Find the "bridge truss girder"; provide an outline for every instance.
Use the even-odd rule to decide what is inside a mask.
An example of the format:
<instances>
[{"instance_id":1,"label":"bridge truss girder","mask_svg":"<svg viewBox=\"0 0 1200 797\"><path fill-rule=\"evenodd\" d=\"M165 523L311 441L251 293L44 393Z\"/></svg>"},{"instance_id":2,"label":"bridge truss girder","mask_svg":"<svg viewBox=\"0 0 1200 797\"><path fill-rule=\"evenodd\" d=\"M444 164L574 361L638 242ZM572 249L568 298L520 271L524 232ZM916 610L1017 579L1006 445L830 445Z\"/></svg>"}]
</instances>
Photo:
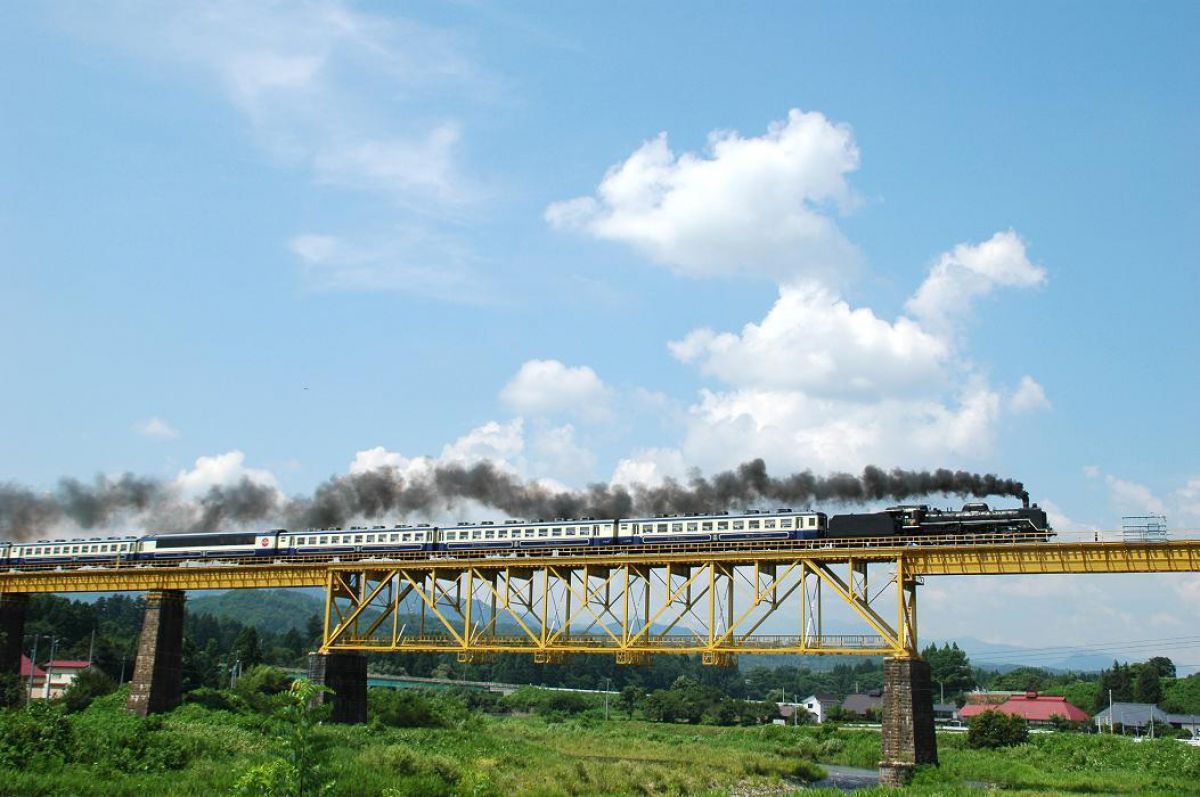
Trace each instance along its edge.
<instances>
[{"instance_id":1,"label":"bridge truss girder","mask_svg":"<svg viewBox=\"0 0 1200 797\"><path fill-rule=\"evenodd\" d=\"M836 654L901 657L916 657L916 578L910 575L902 553L895 557L831 558L813 555L723 561L718 558L694 562L575 559L507 560L444 560L432 563L378 563L335 566L328 570L323 652L455 652L461 661L474 661L502 652L528 653L541 663L557 662L572 654L614 654L618 663L637 664L656 654L699 654L707 665L730 665L738 654ZM830 605L847 608L865 629L859 634L825 634L823 626Z\"/></svg>"}]
</instances>

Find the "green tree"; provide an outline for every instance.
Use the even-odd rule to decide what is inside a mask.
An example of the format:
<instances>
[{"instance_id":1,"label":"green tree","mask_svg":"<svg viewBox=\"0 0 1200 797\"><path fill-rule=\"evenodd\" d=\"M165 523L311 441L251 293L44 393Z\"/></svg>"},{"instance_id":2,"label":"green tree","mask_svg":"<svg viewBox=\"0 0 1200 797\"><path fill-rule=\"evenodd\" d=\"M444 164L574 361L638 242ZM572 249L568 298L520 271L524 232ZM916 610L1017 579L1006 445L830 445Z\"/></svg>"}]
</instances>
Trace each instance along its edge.
<instances>
[{"instance_id":1,"label":"green tree","mask_svg":"<svg viewBox=\"0 0 1200 797\"><path fill-rule=\"evenodd\" d=\"M1112 669L1102 671L1100 677L1093 711L1100 711L1108 706L1110 695L1113 702L1133 702L1134 698L1135 677L1131 667L1114 661Z\"/></svg>"},{"instance_id":2,"label":"green tree","mask_svg":"<svg viewBox=\"0 0 1200 797\"><path fill-rule=\"evenodd\" d=\"M1137 673L1134 688L1134 697L1136 702L1156 705L1162 700L1163 692L1162 684L1158 672L1147 664L1137 667Z\"/></svg>"},{"instance_id":3,"label":"green tree","mask_svg":"<svg viewBox=\"0 0 1200 797\"><path fill-rule=\"evenodd\" d=\"M71 712L81 711L88 707L95 699L111 693L116 690L117 684L113 679L95 667L90 667L81 671L72 681L63 694L63 703L66 709Z\"/></svg>"},{"instance_id":4,"label":"green tree","mask_svg":"<svg viewBox=\"0 0 1200 797\"><path fill-rule=\"evenodd\" d=\"M645 690L637 686L630 685L623 688L620 693L619 704L629 717L632 718L634 712L645 698Z\"/></svg>"},{"instance_id":5,"label":"green tree","mask_svg":"<svg viewBox=\"0 0 1200 797\"><path fill-rule=\"evenodd\" d=\"M283 730L283 754L280 758L246 770L235 786L235 793L242 797L309 797L329 792L333 785L324 769L324 748L317 730L328 712L329 706L316 706L316 697L331 691L303 678L292 683L276 716L280 720Z\"/></svg>"},{"instance_id":6,"label":"green tree","mask_svg":"<svg viewBox=\"0 0 1200 797\"><path fill-rule=\"evenodd\" d=\"M1200 672L1175 681L1164 689L1163 706L1167 711L1181 713L1200 714Z\"/></svg>"},{"instance_id":7,"label":"green tree","mask_svg":"<svg viewBox=\"0 0 1200 797\"><path fill-rule=\"evenodd\" d=\"M262 662L262 652L258 632L253 626L247 626L242 628L234 644L236 656L241 662L243 668L250 668Z\"/></svg>"},{"instance_id":8,"label":"green tree","mask_svg":"<svg viewBox=\"0 0 1200 797\"><path fill-rule=\"evenodd\" d=\"M948 643L939 648L935 645L931 645L922 650L921 657L931 666L931 676L935 684L939 684L947 696L959 694L971 688L976 682L967 654L954 643Z\"/></svg>"},{"instance_id":9,"label":"green tree","mask_svg":"<svg viewBox=\"0 0 1200 797\"><path fill-rule=\"evenodd\" d=\"M999 748L1022 744L1028 740L1028 726L1025 718L989 710L976 715L970 722L967 737L969 746L973 748Z\"/></svg>"},{"instance_id":10,"label":"green tree","mask_svg":"<svg viewBox=\"0 0 1200 797\"><path fill-rule=\"evenodd\" d=\"M1042 668L1032 667L1020 667L998 676L991 681L990 688L1002 691L1041 691L1054 681L1052 674Z\"/></svg>"},{"instance_id":11,"label":"green tree","mask_svg":"<svg viewBox=\"0 0 1200 797\"><path fill-rule=\"evenodd\" d=\"M1157 674L1160 679L1173 679L1177 677L1177 672L1174 664L1171 659L1167 657L1157 656L1149 659L1144 666L1150 668Z\"/></svg>"}]
</instances>

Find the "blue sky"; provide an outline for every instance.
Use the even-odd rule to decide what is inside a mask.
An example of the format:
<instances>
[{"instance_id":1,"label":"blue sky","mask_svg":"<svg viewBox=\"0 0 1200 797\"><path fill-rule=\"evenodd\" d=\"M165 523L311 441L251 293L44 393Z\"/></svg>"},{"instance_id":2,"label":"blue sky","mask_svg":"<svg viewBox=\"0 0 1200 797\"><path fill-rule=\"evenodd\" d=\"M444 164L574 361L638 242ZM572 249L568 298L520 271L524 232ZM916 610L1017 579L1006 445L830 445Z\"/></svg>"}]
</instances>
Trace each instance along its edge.
<instances>
[{"instance_id":1,"label":"blue sky","mask_svg":"<svg viewBox=\"0 0 1200 797\"><path fill-rule=\"evenodd\" d=\"M758 5L731 12L725 4L460 4L369 4L7 4L0 14L0 344L8 378L0 400L0 480L49 489L59 477L137 471L197 489L247 474L295 494L353 467L421 468L426 459L495 459L526 476L571 484L707 472L762 455L775 470L951 466L1021 477L1065 530L1116 527L1122 514L1161 510L1176 528L1200 528L1200 428L1195 419L1200 179L1200 63L1194 54L1200 11L1191 3ZM1062 600L1109 601L1115 618L1080 620L1080 630L1137 626L1158 611L1163 635L1195 621L1196 579L1134 581L1173 604L1128 609L1103 585L1090 594L1078 580L1030 581L1031 605L1056 583Z\"/></svg>"}]
</instances>

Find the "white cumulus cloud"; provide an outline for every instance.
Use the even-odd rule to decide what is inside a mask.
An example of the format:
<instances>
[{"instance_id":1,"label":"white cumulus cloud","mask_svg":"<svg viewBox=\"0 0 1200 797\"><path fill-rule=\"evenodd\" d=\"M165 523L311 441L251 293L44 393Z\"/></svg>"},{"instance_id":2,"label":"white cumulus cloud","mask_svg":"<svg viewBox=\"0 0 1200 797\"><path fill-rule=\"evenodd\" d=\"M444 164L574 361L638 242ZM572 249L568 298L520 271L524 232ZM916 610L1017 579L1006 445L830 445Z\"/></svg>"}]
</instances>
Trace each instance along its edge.
<instances>
[{"instance_id":1,"label":"white cumulus cloud","mask_svg":"<svg viewBox=\"0 0 1200 797\"><path fill-rule=\"evenodd\" d=\"M1021 413L1047 409L1051 409L1051 404L1046 395L1043 387L1029 375L1025 375L1021 380L1017 388L1009 399L1010 408L1015 412Z\"/></svg>"},{"instance_id":2,"label":"white cumulus cloud","mask_svg":"<svg viewBox=\"0 0 1200 797\"><path fill-rule=\"evenodd\" d=\"M567 413L594 420L607 416L611 391L591 367L585 366L570 367L557 360L535 360L526 361L514 376L501 390L500 397L504 404L516 412L533 416L544 416L559 413Z\"/></svg>"},{"instance_id":3,"label":"white cumulus cloud","mask_svg":"<svg viewBox=\"0 0 1200 797\"><path fill-rule=\"evenodd\" d=\"M247 467L245 463L245 453L239 450L232 450L223 454L198 457L191 469L183 470L178 473L172 484L183 495L190 498L201 495L210 488L216 486L228 487L238 484L243 478L264 486L278 488L276 477L268 470Z\"/></svg>"},{"instance_id":4,"label":"white cumulus cloud","mask_svg":"<svg viewBox=\"0 0 1200 797\"><path fill-rule=\"evenodd\" d=\"M735 132L715 131L709 135L707 152L676 154L669 148L666 133L644 143L627 160L610 168L593 195L555 203L546 209L546 219L556 228L581 230L597 238L624 243L654 261L688 276L757 275L785 282L804 277L839 283L860 257L835 223L832 212L854 205L855 198L846 176L858 168L859 154L850 127L833 123L822 114L792 110L784 121L772 123L762 137L743 137Z\"/></svg>"},{"instance_id":5,"label":"white cumulus cloud","mask_svg":"<svg viewBox=\"0 0 1200 797\"><path fill-rule=\"evenodd\" d=\"M827 289L813 283L781 287L779 299L760 323L746 323L740 334L717 333L707 328L695 330L683 339L669 344L672 355L685 362L698 362L702 371L732 385L762 389L796 389L814 396L878 397L916 392L927 393L941 385L950 348L946 341L923 330L918 324L904 316L892 323L878 317L868 308L854 308Z\"/></svg>"},{"instance_id":6,"label":"white cumulus cloud","mask_svg":"<svg viewBox=\"0 0 1200 797\"><path fill-rule=\"evenodd\" d=\"M1115 509L1127 515L1154 514L1163 514L1167 511L1165 503L1152 492L1147 486L1120 478L1110 474L1105 477L1105 482L1108 488L1110 501Z\"/></svg>"},{"instance_id":7,"label":"white cumulus cloud","mask_svg":"<svg viewBox=\"0 0 1200 797\"><path fill-rule=\"evenodd\" d=\"M969 314L975 299L986 295L997 287L1032 287L1044 284L1047 275L1044 269L1029 262L1024 242L1013 230L996 233L991 239L979 244L959 244L936 261L926 279L907 304L908 311L927 325L939 329L953 326Z\"/></svg>"}]
</instances>

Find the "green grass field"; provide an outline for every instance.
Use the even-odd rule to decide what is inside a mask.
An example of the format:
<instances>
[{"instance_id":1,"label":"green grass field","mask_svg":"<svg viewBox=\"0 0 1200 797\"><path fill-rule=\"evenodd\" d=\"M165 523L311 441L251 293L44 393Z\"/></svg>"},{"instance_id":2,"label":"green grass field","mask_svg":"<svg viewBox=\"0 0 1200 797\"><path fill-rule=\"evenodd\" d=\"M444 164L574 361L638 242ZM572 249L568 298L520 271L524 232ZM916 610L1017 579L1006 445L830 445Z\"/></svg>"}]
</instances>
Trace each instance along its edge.
<instances>
[{"instance_id":1,"label":"green grass field","mask_svg":"<svg viewBox=\"0 0 1200 797\"><path fill-rule=\"evenodd\" d=\"M824 776L818 762L870 768L879 760L879 736L876 732L806 727L717 727L636 722L585 715L556 721L534 716L498 716L471 712L445 727L323 726L315 734L330 795L636 795L709 794L762 795L790 793ZM235 713L188 705L148 723L125 715L120 692L49 725L6 724L0 744L0 795L230 795L246 770L282 759L282 729L274 719L253 712ZM968 750L962 736L940 738L942 766L919 772L910 794L978 794L967 782L990 784L1016 794L1200 794L1200 751L1170 740L1134 744L1128 739L1058 734L1034 736L1028 744L1000 751Z\"/></svg>"}]
</instances>

